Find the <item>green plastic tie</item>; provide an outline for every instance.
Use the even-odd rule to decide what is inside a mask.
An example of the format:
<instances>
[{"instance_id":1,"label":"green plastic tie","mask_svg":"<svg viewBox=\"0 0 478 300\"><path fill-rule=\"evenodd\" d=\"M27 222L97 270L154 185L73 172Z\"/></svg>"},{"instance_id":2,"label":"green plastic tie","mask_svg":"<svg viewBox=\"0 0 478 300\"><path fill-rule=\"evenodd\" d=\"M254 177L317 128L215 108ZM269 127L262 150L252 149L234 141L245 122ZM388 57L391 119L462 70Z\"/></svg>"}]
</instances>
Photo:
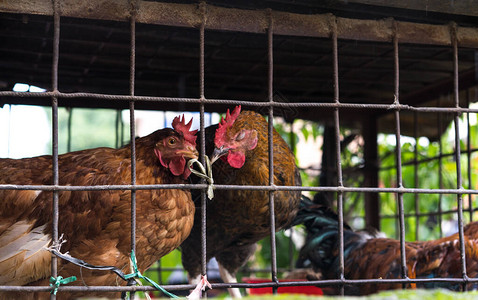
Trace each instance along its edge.
<instances>
[{"instance_id":1,"label":"green plastic tie","mask_svg":"<svg viewBox=\"0 0 478 300\"><path fill-rule=\"evenodd\" d=\"M133 273L129 274L126 274L124 277L127 279L134 278L138 278L146 280L148 282L154 287L168 296L172 298L176 298L179 299L179 297L169 292L163 288L151 279L141 274L137 267L136 258L133 250L131 253L131 262L133 266Z\"/></svg>"},{"instance_id":2,"label":"green plastic tie","mask_svg":"<svg viewBox=\"0 0 478 300\"><path fill-rule=\"evenodd\" d=\"M57 276L59 277L51 277L49 281L50 281L50 287L52 287L51 294L56 295L59 287L60 285L64 285L73 282L77 280L76 276L72 276L67 278L63 278L62 276Z\"/></svg>"}]
</instances>

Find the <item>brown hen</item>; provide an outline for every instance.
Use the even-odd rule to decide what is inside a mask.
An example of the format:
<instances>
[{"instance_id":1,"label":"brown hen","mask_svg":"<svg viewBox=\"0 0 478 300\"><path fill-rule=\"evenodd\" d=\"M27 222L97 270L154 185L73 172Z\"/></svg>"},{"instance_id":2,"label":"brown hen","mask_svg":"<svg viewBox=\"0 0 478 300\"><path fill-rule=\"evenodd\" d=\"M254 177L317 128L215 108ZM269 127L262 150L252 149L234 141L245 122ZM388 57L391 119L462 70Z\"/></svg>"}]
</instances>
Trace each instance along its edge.
<instances>
[{"instance_id":1,"label":"brown hen","mask_svg":"<svg viewBox=\"0 0 478 300\"><path fill-rule=\"evenodd\" d=\"M258 241L270 235L269 193L265 191L241 190L215 190L213 199L207 203L207 261L213 257L217 259L221 276L224 282L236 282L235 275L239 268L244 265L254 252ZM215 156L212 161L221 156L213 165L214 184L246 186L253 185L269 185L268 123L260 114L250 111L240 112L240 105L234 111L218 124L205 129L207 154ZM274 184L280 186L294 186L301 185L300 175L292 152L280 135L273 130ZM191 235L182 243L182 261L191 281L199 279L201 271L201 219L200 210L197 209ZM274 211L277 231L286 227L296 214L300 200L300 191L279 191L274 193ZM201 205L199 192L196 190L191 192L197 207ZM230 289L231 295L241 297L238 289Z\"/></svg>"},{"instance_id":2,"label":"brown hen","mask_svg":"<svg viewBox=\"0 0 478 300\"><path fill-rule=\"evenodd\" d=\"M301 206L293 225L304 224L307 231L307 238L305 244L301 249L298 263L298 267L311 267L316 271L322 273L324 279L338 279L340 275L339 270L339 252L338 217L329 207L313 203L304 197L301 202ZM354 232L350 227L344 224L344 275L346 279L402 279L400 241L388 238L380 238L363 231ZM462 278L459 237L458 233L441 239L429 241L407 242L405 244L407 275L411 278L423 279L446 278ZM478 222L472 222L465 227L465 248L467 275L472 278L478 278ZM345 293L351 295L366 295L382 290L403 288L401 283L389 283L350 285L345 285ZM459 291L461 284L454 282L436 282L419 282L408 285L409 288L445 288ZM476 283L468 283L468 289L477 289ZM334 294L340 293L338 289L332 288L330 292Z\"/></svg>"},{"instance_id":3,"label":"brown hen","mask_svg":"<svg viewBox=\"0 0 478 300\"><path fill-rule=\"evenodd\" d=\"M62 252L69 251L70 255L94 265L105 266L114 266L129 274L131 245L131 192L127 190L103 190L99 191L59 191L59 231L66 241L62 246ZM46 249L52 242L52 192L36 190L0 190L0 285L49 285L51 253ZM192 226L195 208L189 191L173 189L136 190L137 219L136 234L136 254L139 270L143 272L162 256L177 248L188 235ZM166 128L136 140L136 181L138 185L184 183L190 172L186 165L186 158L197 158L195 132L189 132L190 125L177 117L173 122L174 129ZM131 181L131 155L130 144L119 149L103 148L91 149L59 155L59 184L63 186L106 185L129 185ZM51 155L24 159L0 159L0 184L47 185L52 183L52 160ZM58 263L58 275L64 278L75 275L79 279L71 285L125 285L113 272L84 269L60 259ZM19 299L49 297L48 293L15 295L6 293L0 297ZM82 295L59 292L58 298L72 298ZM100 296L119 296L112 293L105 293Z\"/></svg>"}]
</instances>

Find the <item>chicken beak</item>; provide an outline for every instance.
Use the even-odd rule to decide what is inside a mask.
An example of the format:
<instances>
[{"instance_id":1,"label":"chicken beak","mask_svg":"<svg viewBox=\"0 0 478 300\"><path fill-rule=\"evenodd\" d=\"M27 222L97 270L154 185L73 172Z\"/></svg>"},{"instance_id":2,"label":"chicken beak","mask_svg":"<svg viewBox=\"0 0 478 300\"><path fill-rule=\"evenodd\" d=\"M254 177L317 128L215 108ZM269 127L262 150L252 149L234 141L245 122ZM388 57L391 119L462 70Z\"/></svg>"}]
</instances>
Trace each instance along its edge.
<instances>
[{"instance_id":1,"label":"chicken beak","mask_svg":"<svg viewBox=\"0 0 478 300\"><path fill-rule=\"evenodd\" d=\"M178 151L178 154L182 154L185 158L192 159L198 159L199 155L199 154L195 147L191 145L192 146L187 146L186 149Z\"/></svg>"},{"instance_id":2,"label":"chicken beak","mask_svg":"<svg viewBox=\"0 0 478 300\"><path fill-rule=\"evenodd\" d=\"M212 164L222 156L227 154L230 149L231 148L226 148L223 146L219 147L221 148L215 148L211 156L211 164Z\"/></svg>"}]
</instances>

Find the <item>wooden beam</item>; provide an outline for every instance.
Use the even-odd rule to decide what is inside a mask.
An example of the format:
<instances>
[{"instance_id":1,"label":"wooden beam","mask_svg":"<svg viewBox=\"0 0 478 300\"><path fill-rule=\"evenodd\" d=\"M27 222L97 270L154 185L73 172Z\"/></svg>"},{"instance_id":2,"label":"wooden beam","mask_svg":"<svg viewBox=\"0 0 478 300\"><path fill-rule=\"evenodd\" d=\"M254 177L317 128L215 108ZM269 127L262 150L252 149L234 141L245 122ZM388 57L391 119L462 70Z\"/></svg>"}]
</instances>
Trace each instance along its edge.
<instances>
[{"instance_id":1,"label":"wooden beam","mask_svg":"<svg viewBox=\"0 0 478 300\"><path fill-rule=\"evenodd\" d=\"M348 0L348 3L363 4L391 8L389 7L396 8L422 11L427 12L472 16L478 16L478 1L476 0L459 1L441 0L426 1L406 0L395 1L379 0Z\"/></svg>"},{"instance_id":2,"label":"wooden beam","mask_svg":"<svg viewBox=\"0 0 478 300\"><path fill-rule=\"evenodd\" d=\"M344 39L383 42L391 42L393 23L392 19L380 20L367 20L336 17L330 14L301 14L278 11L252 10L220 7L212 5L206 5L206 20L205 29L210 30L221 30L254 33L265 33L270 13L274 24L274 34L328 38L331 34L332 23L337 21L338 39ZM167 3L148 1L139 1L136 21L142 23L193 28L197 28L202 20L201 10L197 4L187 4ZM90 1L62 0L61 5L61 16L68 17L119 21L128 21L130 16L129 0L106 0ZM451 45L450 26L446 25L436 25L397 21L397 32L400 43L413 43L435 45ZM53 15L51 0L22 0L10 1L0 1L0 12L28 14ZM470 27L457 27L457 36L459 47L478 48L478 28Z\"/></svg>"}]
</instances>

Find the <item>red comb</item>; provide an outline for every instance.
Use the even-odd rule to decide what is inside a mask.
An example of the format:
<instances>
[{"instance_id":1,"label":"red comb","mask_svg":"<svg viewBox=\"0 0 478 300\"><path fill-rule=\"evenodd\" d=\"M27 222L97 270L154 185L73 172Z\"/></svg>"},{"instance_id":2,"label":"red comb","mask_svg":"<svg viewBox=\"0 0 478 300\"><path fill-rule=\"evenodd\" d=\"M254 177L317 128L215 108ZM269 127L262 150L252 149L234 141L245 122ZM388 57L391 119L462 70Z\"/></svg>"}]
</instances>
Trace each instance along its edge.
<instances>
[{"instance_id":1,"label":"red comb","mask_svg":"<svg viewBox=\"0 0 478 300\"><path fill-rule=\"evenodd\" d=\"M232 126L239 115L241 111L241 106L240 105L236 106L235 109L234 109L231 114L228 108L225 119L220 118L222 119L221 120L216 131L215 140L215 144L218 148L219 147L221 146L224 140L226 132L226 130Z\"/></svg>"},{"instance_id":2,"label":"red comb","mask_svg":"<svg viewBox=\"0 0 478 300\"><path fill-rule=\"evenodd\" d=\"M181 120L181 116L178 116L173 119L172 123L172 127L177 131L182 133L184 137L184 139L192 144L196 145L196 138L198 138L194 135L196 134L198 130L190 131L189 130L191 127L193 118L186 124L184 114L183 114Z\"/></svg>"}]
</instances>

